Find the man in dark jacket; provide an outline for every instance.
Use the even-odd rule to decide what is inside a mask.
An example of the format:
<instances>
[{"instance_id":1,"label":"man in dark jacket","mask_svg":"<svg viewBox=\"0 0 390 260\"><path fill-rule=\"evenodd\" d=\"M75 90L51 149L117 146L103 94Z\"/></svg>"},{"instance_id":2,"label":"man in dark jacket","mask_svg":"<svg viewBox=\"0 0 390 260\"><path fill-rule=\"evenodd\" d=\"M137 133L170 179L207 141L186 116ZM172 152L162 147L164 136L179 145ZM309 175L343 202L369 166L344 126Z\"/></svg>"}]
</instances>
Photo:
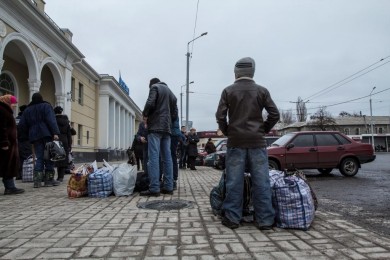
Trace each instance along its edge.
<instances>
[{"instance_id":1,"label":"man in dark jacket","mask_svg":"<svg viewBox=\"0 0 390 260\"><path fill-rule=\"evenodd\" d=\"M173 194L173 174L171 152L170 148L171 144L171 129L172 123L176 118L178 113L177 104L177 99L165 83L161 82L158 78L153 78L150 82L149 87L150 89L148 98L143 111L143 116L147 118L148 140L148 173L150 182L149 189L140 193L141 196L160 196L160 169L159 163L160 153L164 172L163 187L161 193L166 194Z\"/></svg>"},{"instance_id":2,"label":"man in dark jacket","mask_svg":"<svg viewBox=\"0 0 390 260\"><path fill-rule=\"evenodd\" d=\"M19 122L25 109L27 108L27 105L23 105L19 107L20 112L19 112L17 118L16 116L17 132L18 147L19 153L19 159L20 163L19 167L19 171L18 175L16 179L22 179L23 165L24 160L25 160L30 156L32 156L32 151L31 144L29 141L28 137L28 133L25 132L21 130L19 126Z\"/></svg>"},{"instance_id":3,"label":"man in dark jacket","mask_svg":"<svg viewBox=\"0 0 390 260\"><path fill-rule=\"evenodd\" d=\"M48 102L44 101L40 93L33 93L32 100L24 112L19 124L21 130L28 132L29 140L33 145L36 157L36 163L34 169L34 174L33 178L34 182L34 188L39 188L43 179L46 186L56 186L60 184L59 182L54 180L54 161L44 159L44 152L46 143L55 140L59 140L58 136L60 133L56 120L53 108Z\"/></svg>"},{"instance_id":4,"label":"man in dark jacket","mask_svg":"<svg viewBox=\"0 0 390 260\"><path fill-rule=\"evenodd\" d=\"M69 155L71 151L72 143L72 139L70 122L67 115L63 114L62 115L63 109L60 105L54 108L54 110L58 127L60 132L59 136L59 140L62 142L66 155L65 160L61 160L56 162L55 165L57 168L57 174L58 176L57 181L62 182L66 171L68 170L69 166Z\"/></svg>"},{"instance_id":5,"label":"man in dark jacket","mask_svg":"<svg viewBox=\"0 0 390 260\"><path fill-rule=\"evenodd\" d=\"M187 166L192 170L197 170L195 167L196 158L198 155L197 143L199 142L199 138L196 133L196 129L191 127L190 132L187 137L188 144L187 147L187 151L188 157Z\"/></svg>"},{"instance_id":6,"label":"man in dark jacket","mask_svg":"<svg viewBox=\"0 0 390 260\"><path fill-rule=\"evenodd\" d=\"M253 198L253 203L255 214L256 226L261 230L271 229L274 222L274 211L272 204L268 164L267 145L264 135L269 132L279 119L279 112L267 89L255 83L253 79L255 68L255 61L250 57L239 59L235 65L234 71L236 80L233 84L225 88L222 93L216 114L216 117L219 128L227 138L226 169L226 196L222 206L223 213L222 224L232 229L238 228L242 217L242 209L244 178L244 174L246 163L251 174ZM264 108L268 113L267 119L264 122L262 114Z\"/></svg>"}]
</instances>

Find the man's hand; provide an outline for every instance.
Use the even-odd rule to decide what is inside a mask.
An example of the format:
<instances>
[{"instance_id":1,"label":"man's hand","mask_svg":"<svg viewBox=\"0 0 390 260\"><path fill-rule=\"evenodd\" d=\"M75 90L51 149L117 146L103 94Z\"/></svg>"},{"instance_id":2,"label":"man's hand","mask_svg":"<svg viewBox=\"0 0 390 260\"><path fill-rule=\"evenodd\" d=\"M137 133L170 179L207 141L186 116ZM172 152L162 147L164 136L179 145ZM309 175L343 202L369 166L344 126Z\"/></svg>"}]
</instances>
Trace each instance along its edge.
<instances>
[{"instance_id":1,"label":"man's hand","mask_svg":"<svg viewBox=\"0 0 390 260\"><path fill-rule=\"evenodd\" d=\"M58 141L59 139L58 135L54 135L53 138L55 141Z\"/></svg>"},{"instance_id":2,"label":"man's hand","mask_svg":"<svg viewBox=\"0 0 390 260\"><path fill-rule=\"evenodd\" d=\"M147 143L147 141L145 137L141 137L140 140L142 143Z\"/></svg>"}]
</instances>

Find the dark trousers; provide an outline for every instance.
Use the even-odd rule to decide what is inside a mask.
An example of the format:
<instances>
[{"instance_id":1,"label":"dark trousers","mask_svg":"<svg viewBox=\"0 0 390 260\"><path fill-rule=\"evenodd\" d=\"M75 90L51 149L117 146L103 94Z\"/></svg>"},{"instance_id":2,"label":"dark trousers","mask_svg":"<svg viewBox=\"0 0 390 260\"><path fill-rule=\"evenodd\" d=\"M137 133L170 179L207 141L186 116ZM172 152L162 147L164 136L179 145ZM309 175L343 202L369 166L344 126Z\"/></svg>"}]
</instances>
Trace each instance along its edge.
<instances>
[{"instance_id":1,"label":"dark trousers","mask_svg":"<svg viewBox=\"0 0 390 260\"><path fill-rule=\"evenodd\" d=\"M171 154L173 166L173 177L174 181L177 181L178 177L178 169L177 156L177 152L178 142L179 138L176 136L171 136Z\"/></svg>"},{"instance_id":2,"label":"dark trousers","mask_svg":"<svg viewBox=\"0 0 390 260\"><path fill-rule=\"evenodd\" d=\"M195 169L195 166L196 156L188 156L187 168Z\"/></svg>"}]
</instances>

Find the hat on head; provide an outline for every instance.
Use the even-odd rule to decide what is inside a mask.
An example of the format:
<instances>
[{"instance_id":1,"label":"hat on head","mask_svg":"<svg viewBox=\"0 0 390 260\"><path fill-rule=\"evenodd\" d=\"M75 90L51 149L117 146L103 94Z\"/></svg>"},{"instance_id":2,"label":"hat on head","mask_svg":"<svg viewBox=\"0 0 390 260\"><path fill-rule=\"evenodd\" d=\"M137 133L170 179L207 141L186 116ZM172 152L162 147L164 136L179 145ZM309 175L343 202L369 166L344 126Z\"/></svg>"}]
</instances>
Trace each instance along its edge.
<instances>
[{"instance_id":1,"label":"hat on head","mask_svg":"<svg viewBox=\"0 0 390 260\"><path fill-rule=\"evenodd\" d=\"M18 99L14 96L11 96L10 99L10 103L12 104L14 104L18 103L17 100Z\"/></svg>"},{"instance_id":2,"label":"hat on head","mask_svg":"<svg viewBox=\"0 0 390 260\"><path fill-rule=\"evenodd\" d=\"M150 80L149 87L150 87L155 84L160 82L161 81L157 78L153 78Z\"/></svg>"},{"instance_id":3,"label":"hat on head","mask_svg":"<svg viewBox=\"0 0 390 260\"><path fill-rule=\"evenodd\" d=\"M55 114L61 114L63 112L63 108L60 106L56 106L54 109Z\"/></svg>"},{"instance_id":4,"label":"hat on head","mask_svg":"<svg viewBox=\"0 0 390 260\"><path fill-rule=\"evenodd\" d=\"M255 70L255 62L252 58L248 57L244 57L246 58L242 58L236 62L234 69L234 72L236 76L236 78L245 77L249 77L253 78Z\"/></svg>"}]
</instances>

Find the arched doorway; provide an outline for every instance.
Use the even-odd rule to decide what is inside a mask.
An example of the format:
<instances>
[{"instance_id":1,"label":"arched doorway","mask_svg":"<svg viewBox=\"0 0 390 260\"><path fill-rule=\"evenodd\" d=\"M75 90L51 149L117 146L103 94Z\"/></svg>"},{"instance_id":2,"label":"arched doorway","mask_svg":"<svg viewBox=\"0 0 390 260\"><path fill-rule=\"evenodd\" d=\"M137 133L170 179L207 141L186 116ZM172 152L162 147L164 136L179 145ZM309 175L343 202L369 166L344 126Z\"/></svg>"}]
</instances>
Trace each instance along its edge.
<instances>
[{"instance_id":1,"label":"arched doorway","mask_svg":"<svg viewBox=\"0 0 390 260\"><path fill-rule=\"evenodd\" d=\"M8 94L16 96L15 86L15 82L14 81L8 73L1 73L0 76L0 96Z\"/></svg>"}]
</instances>

